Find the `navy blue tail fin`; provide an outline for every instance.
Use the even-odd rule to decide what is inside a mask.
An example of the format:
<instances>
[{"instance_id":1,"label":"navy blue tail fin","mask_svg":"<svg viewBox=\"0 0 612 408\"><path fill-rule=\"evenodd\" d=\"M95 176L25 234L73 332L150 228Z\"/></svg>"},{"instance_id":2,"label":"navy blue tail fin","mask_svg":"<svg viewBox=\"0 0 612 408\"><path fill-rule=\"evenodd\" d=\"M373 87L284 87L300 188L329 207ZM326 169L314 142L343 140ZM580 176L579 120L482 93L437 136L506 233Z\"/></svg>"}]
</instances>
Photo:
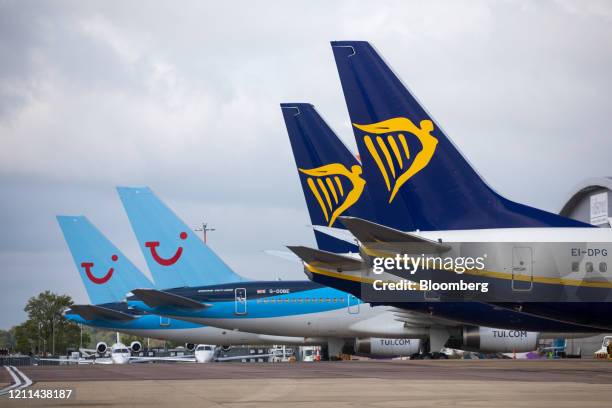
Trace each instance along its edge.
<instances>
[{"instance_id":1,"label":"navy blue tail fin","mask_svg":"<svg viewBox=\"0 0 612 408\"><path fill-rule=\"evenodd\" d=\"M358 41L337 41L331 43L363 167L363 176L368 184L370 195L381 218L377 222L403 230L431 230L530 227L584 227L589 225L505 199L490 188L471 166L437 124L418 102L369 43Z\"/></svg>"},{"instance_id":2,"label":"navy blue tail fin","mask_svg":"<svg viewBox=\"0 0 612 408\"><path fill-rule=\"evenodd\" d=\"M361 176L361 164L325 122L311 104L302 103L282 103L281 107L312 224L340 228L346 228L336 219L341 215L368 218L372 217L373 207L365 189L365 182ZM326 251L339 253L356 251L358 247L315 230L315 236L319 248Z\"/></svg>"}]
</instances>

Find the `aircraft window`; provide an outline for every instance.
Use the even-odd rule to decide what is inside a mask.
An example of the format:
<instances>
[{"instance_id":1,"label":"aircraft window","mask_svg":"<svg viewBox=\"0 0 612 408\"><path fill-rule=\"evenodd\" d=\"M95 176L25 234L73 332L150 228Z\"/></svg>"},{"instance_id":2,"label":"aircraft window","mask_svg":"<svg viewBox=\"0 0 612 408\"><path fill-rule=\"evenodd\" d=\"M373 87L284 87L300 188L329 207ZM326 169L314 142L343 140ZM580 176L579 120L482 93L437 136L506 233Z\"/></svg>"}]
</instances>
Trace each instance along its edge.
<instances>
[{"instance_id":1,"label":"aircraft window","mask_svg":"<svg viewBox=\"0 0 612 408\"><path fill-rule=\"evenodd\" d=\"M275 298L271 298L270 301L270 303L276 303L276 299Z\"/></svg>"},{"instance_id":2,"label":"aircraft window","mask_svg":"<svg viewBox=\"0 0 612 408\"><path fill-rule=\"evenodd\" d=\"M289 303L289 298L286 298L284 299L285 303Z\"/></svg>"},{"instance_id":3,"label":"aircraft window","mask_svg":"<svg viewBox=\"0 0 612 408\"><path fill-rule=\"evenodd\" d=\"M593 272L594 270L593 263L591 262L586 262L586 272Z\"/></svg>"},{"instance_id":4,"label":"aircraft window","mask_svg":"<svg viewBox=\"0 0 612 408\"><path fill-rule=\"evenodd\" d=\"M326 303L330 303L331 301L331 299L330 298L326 298Z\"/></svg>"},{"instance_id":5,"label":"aircraft window","mask_svg":"<svg viewBox=\"0 0 612 408\"><path fill-rule=\"evenodd\" d=\"M312 303L317 303L317 298L312 298Z\"/></svg>"},{"instance_id":6,"label":"aircraft window","mask_svg":"<svg viewBox=\"0 0 612 408\"><path fill-rule=\"evenodd\" d=\"M268 298L264 298L263 301L264 304L267 304L268 302Z\"/></svg>"},{"instance_id":7,"label":"aircraft window","mask_svg":"<svg viewBox=\"0 0 612 408\"><path fill-rule=\"evenodd\" d=\"M572 272L578 272L579 270L579 262L572 262Z\"/></svg>"},{"instance_id":8,"label":"aircraft window","mask_svg":"<svg viewBox=\"0 0 612 408\"><path fill-rule=\"evenodd\" d=\"M345 299L343 298L339 298L340 302L343 303L345 302Z\"/></svg>"},{"instance_id":9,"label":"aircraft window","mask_svg":"<svg viewBox=\"0 0 612 408\"><path fill-rule=\"evenodd\" d=\"M128 349L124 348L122 349L117 349L116 352L119 353L129 353Z\"/></svg>"},{"instance_id":10,"label":"aircraft window","mask_svg":"<svg viewBox=\"0 0 612 408\"><path fill-rule=\"evenodd\" d=\"M337 298L333 298L333 303L337 303L338 299Z\"/></svg>"},{"instance_id":11,"label":"aircraft window","mask_svg":"<svg viewBox=\"0 0 612 408\"><path fill-rule=\"evenodd\" d=\"M305 303L310 303L310 298L305 298Z\"/></svg>"},{"instance_id":12,"label":"aircraft window","mask_svg":"<svg viewBox=\"0 0 612 408\"><path fill-rule=\"evenodd\" d=\"M605 262L600 262L599 265L599 272L605 273L607 270L607 263Z\"/></svg>"},{"instance_id":13,"label":"aircraft window","mask_svg":"<svg viewBox=\"0 0 612 408\"><path fill-rule=\"evenodd\" d=\"M296 303L296 298L292 298L291 301L292 303Z\"/></svg>"},{"instance_id":14,"label":"aircraft window","mask_svg":"<svg viewBox=\"0 0 612 408\"><path fill-rule=\"evenodd\" d=\"M319 302L322 303L324 302L324 298L319 298Z\"/></svg>"},{"instance_id":15,"label":"aircraft window","mask_svg":"<svg viewBox=\"0 0 612 408\"><path fill-rule=\"evenodd\" d=\"M298 298L298 303L302 303L303 301L303 299L302 298Z\"/></svg>"}]
</instances>

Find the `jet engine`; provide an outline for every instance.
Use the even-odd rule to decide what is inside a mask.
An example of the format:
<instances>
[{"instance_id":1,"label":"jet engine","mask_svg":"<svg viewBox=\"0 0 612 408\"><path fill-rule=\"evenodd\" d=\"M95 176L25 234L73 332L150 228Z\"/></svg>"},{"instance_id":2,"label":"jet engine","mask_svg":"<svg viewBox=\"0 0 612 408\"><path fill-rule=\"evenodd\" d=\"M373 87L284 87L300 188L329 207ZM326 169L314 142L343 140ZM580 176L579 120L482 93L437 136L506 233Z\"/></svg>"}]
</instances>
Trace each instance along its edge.
<instances>
[{"instance_id":1,"label":"jet engine","mask_svg":"<svg viewBox=\"0 0 612 408\"><path fill-rule=\"evenodd\" d=\"M377 338L372 337L368 338L356 338L354 347L356 354L362 354L377 357L390 357L409 356L419 352L421 344L421 341L416 339L390 338Z\"/></svg>"},{"instance_id":2,"label":"jet engine","mask_svg":"<svg viewBox=\"0 0 612 408\"><path fill-rule=\"evenodd\" d=\"M108 348L107 344L104 342L98 342L96 346L96 352L99 354L105 354Z\"/></svg>"},{"instance_id":3,"label":"jet engine","mask_svg":"<svg viewBox=\"0 0 612 408\"><path fill-rule=\"evenodd\" d=\"M185 348L189 351L194 351L196 347L196 345L192 343L185 343Z\"/></svg>"},{"instance_id":4,"label":"jet engine","mask_svg":"<svg viewBox=\"0 0 612 408\"><path fill-rule=\"evenodd\" d=\"M133 341L130 345L131 352L132 351L136 353L140 352L142 349L142 345L141 343L137 341Z\"/></svg>"},{"instance_id":5,"label":"jet engine","mask_svg":"<svg viewBox=\"0 0 612 408\"><path fill-rule=\"evenodd\" d=\"M539 333L520 330L506 330L483 327L477 327L469 326L463 328L462 344L460 348L467 351L484 352L503 352L507 353L514 352L526 352L536 350L539 338Z\"/></svg>"},{"instance_id":6,"label":"jet engine","mask_svg":"<svg viewBox=\"0 0 612 408\"><path fill-rule=\"evenodd\" d=\"M221 348L224 352L227 352L231 350L232 348L232 346L230 345L222 345Z\"/></svg>"}]
</instances>

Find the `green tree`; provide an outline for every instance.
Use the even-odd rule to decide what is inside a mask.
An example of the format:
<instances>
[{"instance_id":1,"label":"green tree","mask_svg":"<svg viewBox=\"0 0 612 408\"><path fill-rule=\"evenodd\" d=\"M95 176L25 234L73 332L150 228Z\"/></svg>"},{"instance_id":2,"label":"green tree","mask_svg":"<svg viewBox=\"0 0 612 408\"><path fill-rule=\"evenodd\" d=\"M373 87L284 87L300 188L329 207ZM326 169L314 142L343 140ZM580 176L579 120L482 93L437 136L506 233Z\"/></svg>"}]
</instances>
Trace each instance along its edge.
<instances>
[{"instance_id":1,"label":"green tree","mask_svg":"<svg viewBox=\"0 0 612 408\"><path fill-rule=\"evenodd\" d=\"M7 347L12 349L14 346L14 342L13 337L11 331L1 330L0 331L0 347Z\"/></svg>"},{"instance_id":2,"label":"green tree","mask_svg":"<svg viewBox=\"0 0 612 408\"><path fill-rule=\"evenodd\" d=\"M15 350L24 353L59 353L64 354L69 348L76 349L81 345L81 329L78 324L67 320L62 313L72 305L72 299L66 295L57 295L49 291L45 291L36 296L29 299L24 309L28 314L28 320L22 324L14 328L15 338ZM90 340L88 332L83 331L83 345L88 344Z\"/></svg>"}]
</instances>

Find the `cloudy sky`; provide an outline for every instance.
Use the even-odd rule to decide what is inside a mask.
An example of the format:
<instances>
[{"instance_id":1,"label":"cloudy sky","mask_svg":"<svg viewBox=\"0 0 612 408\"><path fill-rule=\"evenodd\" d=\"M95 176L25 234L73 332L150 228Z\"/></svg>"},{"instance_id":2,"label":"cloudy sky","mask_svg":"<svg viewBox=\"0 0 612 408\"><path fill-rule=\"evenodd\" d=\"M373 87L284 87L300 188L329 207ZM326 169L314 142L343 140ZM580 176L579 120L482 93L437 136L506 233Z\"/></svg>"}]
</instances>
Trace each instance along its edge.
<instances>
[{"instance_id":1,"label":"cloudy sky","mask_svg":"<svg viewBox=\"0 0 612 408\"><path fill-rule=\"evenodd\" d=\"M146 272L146 266L114 189L115 185L149 186L192 226L206 220L218 230L210 234L210 245L239 273L252 278L304 278L299 264L273 258L261 252L266 249L282 249L285 244L313 244L308 218L278 103L283 102L312 102L352 149L355 145L329 44L329 40L360 39L372 41L489 183L507 197L557 212L574 184L587 177L609 175L612 141L608 121L612 116L612 3L603 1L474 1L394 2L386 1L256 2L0 1L0 329L22 322L26 299L46 289L71 295L78 303L88 300L55 220L55 214L85 214Z\"/></svg>"}]
</instances>

